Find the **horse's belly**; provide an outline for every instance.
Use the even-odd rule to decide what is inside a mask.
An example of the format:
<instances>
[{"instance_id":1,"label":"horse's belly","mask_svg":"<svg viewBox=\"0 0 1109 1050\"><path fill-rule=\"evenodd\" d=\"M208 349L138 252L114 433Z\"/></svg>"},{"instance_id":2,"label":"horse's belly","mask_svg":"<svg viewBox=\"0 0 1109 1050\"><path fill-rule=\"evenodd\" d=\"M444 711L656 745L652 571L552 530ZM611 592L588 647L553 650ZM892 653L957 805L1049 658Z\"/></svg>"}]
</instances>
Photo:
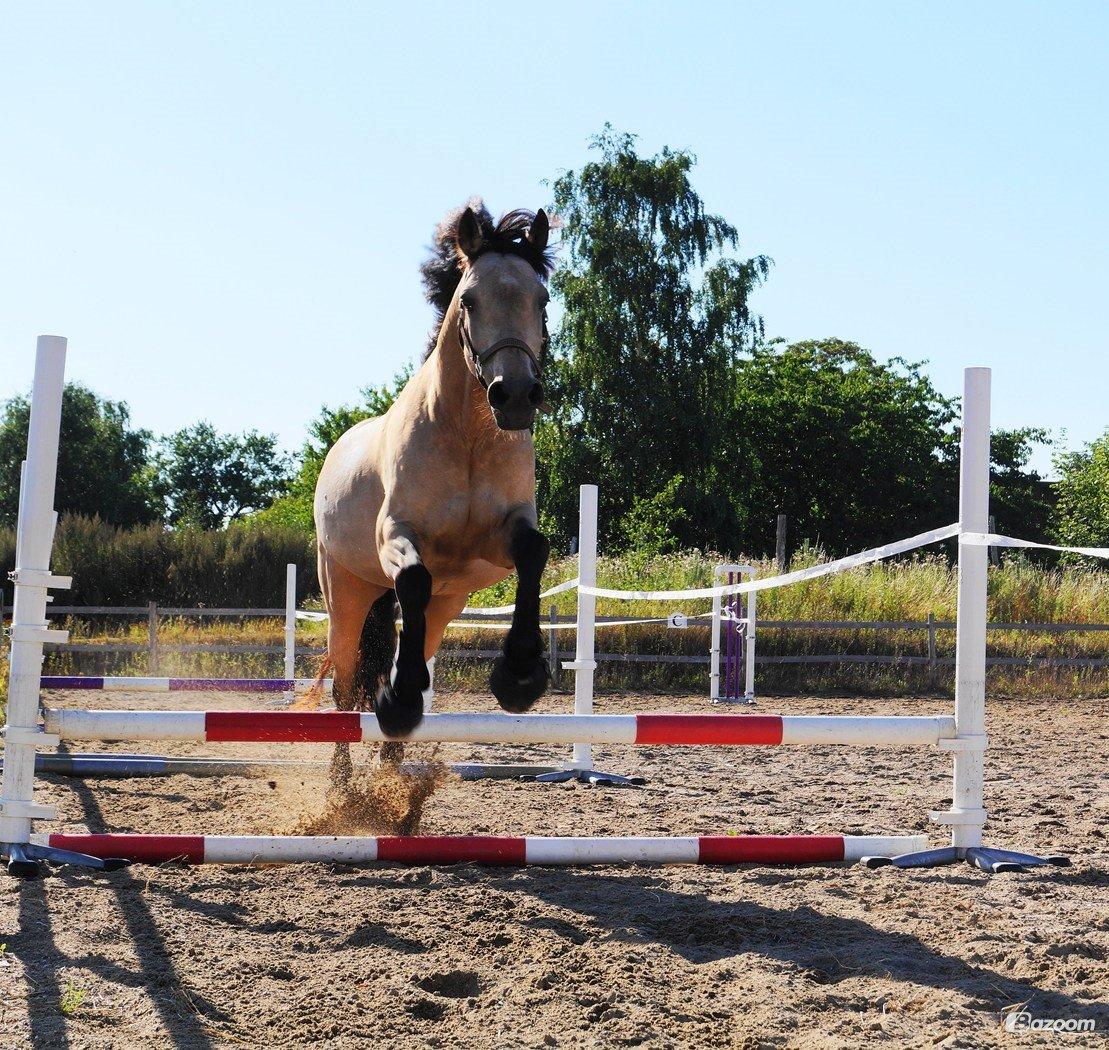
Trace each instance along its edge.
<instances>
[{"instance_id":1,"label":"horse's belly","mask_svg":"<svg viewBox=\"0 0 1109 1050\"><path fill-rule=\"evenodd\" d=\"M495 565L483 560L467 559L441 559L432 554L424 562L431 576L433 593L469 594L500 582L511 574L511 569Z\"/></svg>"}]
</instances>

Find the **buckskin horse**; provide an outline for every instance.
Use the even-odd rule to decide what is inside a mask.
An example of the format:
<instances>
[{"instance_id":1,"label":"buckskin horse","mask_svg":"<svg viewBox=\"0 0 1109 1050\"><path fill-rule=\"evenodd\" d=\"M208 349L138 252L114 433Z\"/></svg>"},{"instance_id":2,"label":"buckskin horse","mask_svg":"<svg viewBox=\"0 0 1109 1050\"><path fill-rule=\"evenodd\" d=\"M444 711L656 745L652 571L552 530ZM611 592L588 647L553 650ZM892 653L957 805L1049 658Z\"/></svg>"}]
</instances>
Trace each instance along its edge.
<instances>
[{"instance_id":1,"label":"buckskin horse","mask_svg":"<svg viewBox=\"0 0 1109 1050\"><path fill-rule=\"evenodd\" d=\"M502 651L492 666L490 688L503 710L526 712L548 687L549 673L540 625L539 590L550 542L536 527L533 424L543 404L542 367L546 343L547 279L553 265L546 212L512 211L495 223L479 200L447 216L436 230L432 256L421 268L427 297L438 312L438 324L422 363L384 415L362 421L345 432L328 453L316 485L314 504L320 582L329 617L328 646L337 708L365 710L371 703L384 735L401 740L423 719L423 693L430 684L427 661L437 652L447 624L461 613L471 593L518 573L515 607ZM402 618L398 645L394 628L398 603ZM401 748L388 745L390 759L399 759Z\"/></svg>"}]
</instances>

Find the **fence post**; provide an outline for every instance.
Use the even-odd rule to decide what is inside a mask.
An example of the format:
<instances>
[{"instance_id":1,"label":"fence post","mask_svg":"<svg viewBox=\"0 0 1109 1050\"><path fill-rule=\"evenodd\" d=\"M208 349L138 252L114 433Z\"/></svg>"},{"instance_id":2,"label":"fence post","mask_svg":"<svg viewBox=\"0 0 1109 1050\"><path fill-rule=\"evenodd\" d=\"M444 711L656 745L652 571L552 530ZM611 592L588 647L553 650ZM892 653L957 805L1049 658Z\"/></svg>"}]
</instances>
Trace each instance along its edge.
<instances>
[{"instance_id":1,"label":"fence post","mask_svg":"<svg viewBox=\"0 0 1109 1050\"><path fill-rule=\"evenodd\" d=\"M550 623L549 638L551 683L553 691L559 691L559 669L558 633L556 626L558 619L557 607L552 605L549 610L549 619Z\"/></svg>"},{"instance_id":2,"label":"fence post","mask_svg":"<svg viewBox=\"0 0 1109 1050\"><path fill-rule=\"evenodd\" d=\"M157 603L151 600L148 604L148 674L152 677L157 676L158 666L157 635Z\"/></svg>"},{"instance_id":3,"label":"fence post","mask_svg":"<svg viewBox=\"0 0 1109 1050\"><path fill-rule=\"evenodd\" d=\"M575 672L575 714L593 714L593 704L595 657L595 620L596 598L577 590L576 651L572 666ZM579 491L579 533L578 552L580 585L596 587L598 508L598 489L596 485L582 484ZM592 746L588 743L574 743L573 748L572 769L592 769Z\"/></svg>"},{"instance_id":4,"label":"fence post","mask_svg":"<svg viewBox=\"0 0 1109 1050\"><path fill-rule=\"evenodd\" d=\"M296 620L297 602L297 568L295 563L288 563L286 573L285 618L284 631L284 658L283 671L285 680L291 683L295 680ZM283 698L290 703L294 698L294 688L292 684L285 693Z\"/></svg>"},{"instance_id":5,"label":"fence post","mask_svg":"<svg viewBox=\"0 0 1109 1050\"><path fill-rule=\"evenodd\" d=\"M960 544L958 556L958 587L956 643L955 712L957 737L985 741L985 677L987 618L987 576L988 556L986 548ZM988 528L989 502L990 422L990 368L965 368L960 463L959 521L962 532L983 532ZM958 848L979 847L986 816L984 806L984 750L955 750L951 814L944 814L952 828L952 845Z\"/></svg>"},{"instance_id":6,"label":"fence post","mask_svg":"<svg viewBox=\"0 0 1109 1050\"><path fill-rule=\"evenodd\" d=\"M787 571L787 516L780 512L777 516L776 537L776 561L779 574Z\"/></svg>"},{"instance_id":7,"label":"fence post","mask_svg":"<svg viewBox=\"0 0 1109 1050\"><path fill-rule=\"evenodd\" d=\"M988 547L990 565L996 567L1000 564L1000 552L998 547L993 546ZM996 533L996 517L991 514L988 518L988 531L992 534Z\"/></svg>"},{"instance_id":8,"label":"fence post","mask_svg":"<svg viewBox=\"0 0 1109 1050\"><path fill-rule=\"evenodd\" d=\"M928 663L928 679L930 686L934 687L936 679L937 643L936 632L936 620L934 612L929 611L927 620L928 637L927 641Z\"/></svg>"},{"instance_id":9,"label":"fence post","mask_svg":"<svg viewBox=\"0 0 1109 1050\"><path fill-rule=\"evenodd\" d=\"M747 595L745 646L744 644L745 670L744 698L747 703L755 703L755 656L756 634L756 591L750 591ZM753 570L750 575L751 581L755 580L757 572Z\"/></svg>"}]
</instances>

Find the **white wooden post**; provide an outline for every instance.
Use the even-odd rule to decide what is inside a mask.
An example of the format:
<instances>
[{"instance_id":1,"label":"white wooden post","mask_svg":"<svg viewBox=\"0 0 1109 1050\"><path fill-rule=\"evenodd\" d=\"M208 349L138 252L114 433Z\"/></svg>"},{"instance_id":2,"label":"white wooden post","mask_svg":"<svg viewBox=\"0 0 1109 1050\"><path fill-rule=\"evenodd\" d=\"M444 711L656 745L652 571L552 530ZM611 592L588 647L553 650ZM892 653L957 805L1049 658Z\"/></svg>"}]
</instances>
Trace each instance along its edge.
<instances>
[{"instance_id":1,"label":"white wooden post","mask_svg":"<svg viewBox=\"0 0 1109 1050\"><path fill-rule=\"evenodd\" d=\"M585 594L579 589L577 595L576 645L575 660L567 666L575 671L575 714L592 714L595 667L595 618L596 600L594 596ZM580 485L579 496L578 577L581 585L596 587L598 504L598 490L596 485ZM572 768L592 769L592 745L587 743L575 743L573 748Z\"/></svg>"},{"instance_id":2,"label":"white wooden post","mask_svg":"<svg viewBox=\"0 0 1109 1050\"><path fill-rule=\"evenodd\" d=\"M744 702L755 702L755 641L756 619L756 594L752 591L746 594L746 613L744 619ZM713 596L711 628L710 657L710 702L721 703L721 637L723 612L730 603L718 596ZM757 577L757 567L753 565L725 563L714 567L713 584L733 574L742 580L745 576L752 581ZM738 689L738 656L737 652L734 686ZM739 697L727 696L724 701L739 702ZM738 599L734 605L738 612L739 604Z\"/></svg>"},{"instance_id":3,"label":"white wooden post","mask_svg":"<svg viewBox=\"0 0 1109 1050\"><path fill-rule=\"evenodd\" d=\"M754 702L755 698L755 653L756 631L756 592L752 591L747 593L745 652L745 701ZM756 579L757 571L753 566L749 575L752 582Z\"/></svg>"},{"instance_id":4,"label":"white wooden post","mask_svg":"<svg viewBox=\"0 0 1109 1050\"><path fill-rule=\"evenodd\" d=\"M957 737L972 747L954 752L953 801L951 813L946 815L952 826L952 845L961 848L980 846L985 818L984 797L985 700L988 548L960 544L958 558L955 714ZM990 397L990 368L965 368L960 468L959 517L962 532L987 532L989 511Z\"/></svg>"},{"instance_id":5,"label":"white wooden post","mask_svg":"<svg viewBox=\"0 0 1109 1050\"><path fill-rule=\"evenodd\" d=\"M297 569L295 563L288 563L286 573L283 675L286 681L293 682L295 678L297 590ZM284 694L284 698L290 702L294 699L294 690L291 686Z\"/></svg>"},{"instance_id":6,"label":"white wooden post","mask_svg":"<svg viewBox=\"0 0 1109 1050\"><path fill-rule=\"evenodd\" d=\"M720 595L714 595L712 601L712 609L710 643L710 702L718 702L720 695L720 654L722 599ZM718 575L714 573L714 586Z\"/></svg>"},{"instance_id":7,"label":"white wooden post","mask_svg":"<svg viewBox=\"0 0 1109 1050\"><path fill-rule=\"evenodd\" d=\"M46 621L47 588L69 588L72 579L50 574L49 563L57 516L53 511L67 341L59 336L39 336L28 435L28 447L21 480L14 578L15 592L11 630L10 671L2 780L0 784L0 843L27 843L32 819L54 819L54 810L33 803L35 753L38 746L58 744L58 739L39 732L40 686L44 642L66 642L69 632L49 629Z\"/></svg>"}]
</instances>

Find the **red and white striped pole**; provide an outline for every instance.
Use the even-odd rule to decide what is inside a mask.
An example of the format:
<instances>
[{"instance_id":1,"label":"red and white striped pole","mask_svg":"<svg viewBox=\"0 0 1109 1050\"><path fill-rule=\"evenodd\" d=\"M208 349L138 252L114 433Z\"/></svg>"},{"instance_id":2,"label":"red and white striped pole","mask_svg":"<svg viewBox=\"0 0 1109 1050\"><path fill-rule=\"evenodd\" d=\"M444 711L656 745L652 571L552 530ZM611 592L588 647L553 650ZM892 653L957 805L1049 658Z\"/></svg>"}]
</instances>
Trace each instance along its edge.
<instances>
[{"instance_id":1,"label":"red and white striped pole","mask_svg":"<svg viewBox=\"0 0 1109 1050\"><path fill-rule=\"evenodd\" d=\"M829 745L908 747L932 746L955 736L955 720L948 716L813 716L674 714L608 715L546 714L519 715L497 712L428 714L406 740L413 743L430 742L662 745L667 746L704 745L730 746ZM211 711L151 711L52 709L45 714L46 730L63 739L106 740L179 740L238 742L380 742L386 739L373 712Z\"/></svg>"},{"instance_id":2,"label":"red and white striped pole","mask_svg":"<svg viewBox=\"0 0 1109 1050\"><path fill-rule=\"evenodd\" d=\"M925 836L779 835L736 835L661 838L649 837L548 837L440 836L390 837L143 835L139 834L54 834L33 837L38 844L104 858L117 858L143 863L179 862L197 864L332 862L349 863L447 864L465 862L502 866L541 865L688 864L789 864L853 862L867 856L891 856L925 846Z\"/></svg>"}]
</instances>

